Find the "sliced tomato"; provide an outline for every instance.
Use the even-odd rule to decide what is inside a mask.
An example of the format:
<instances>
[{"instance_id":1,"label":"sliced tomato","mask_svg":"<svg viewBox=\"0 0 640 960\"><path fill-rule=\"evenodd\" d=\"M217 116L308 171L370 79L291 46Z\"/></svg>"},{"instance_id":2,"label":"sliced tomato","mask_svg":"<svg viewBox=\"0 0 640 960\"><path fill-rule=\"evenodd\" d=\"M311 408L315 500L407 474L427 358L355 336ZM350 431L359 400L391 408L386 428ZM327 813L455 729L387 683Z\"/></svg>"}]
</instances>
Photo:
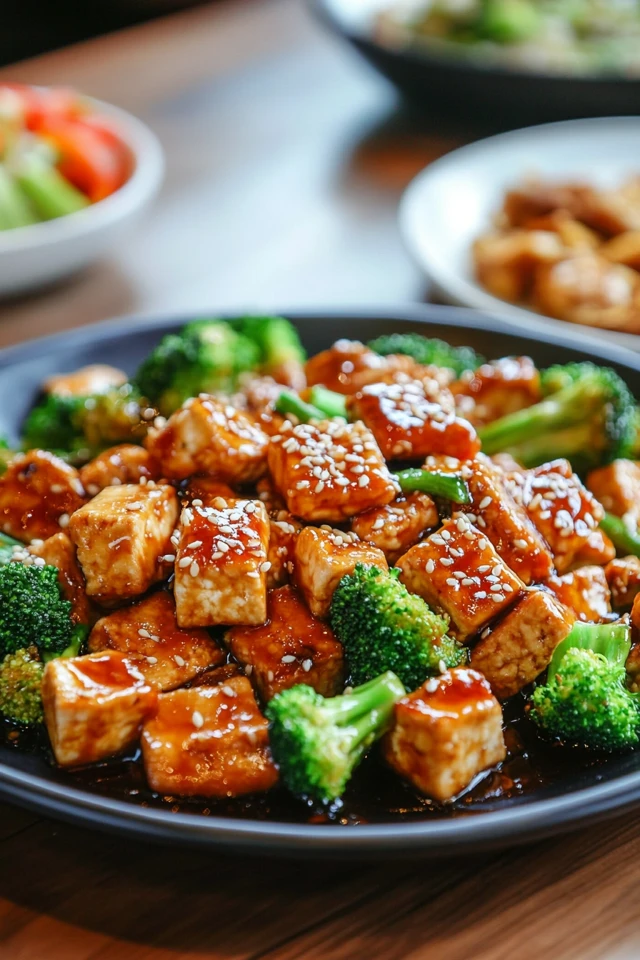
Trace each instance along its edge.
<instances>
[{"instance_id":1,"label":"sliced tomato","mask_svg":"<svg viewBox=\"0 0 640 960\"><path fill-rule=\"evenodd\" d=\"M119 188L128 179L130 171L130 161L121 143L113 144L103 131L97 129L82 119L71 120L50 116L44 120L38 130L39 134L50 142L58 152L59 158L57 165L61 173L93 202L103 199Z\"/></svg>"}]
</instances>

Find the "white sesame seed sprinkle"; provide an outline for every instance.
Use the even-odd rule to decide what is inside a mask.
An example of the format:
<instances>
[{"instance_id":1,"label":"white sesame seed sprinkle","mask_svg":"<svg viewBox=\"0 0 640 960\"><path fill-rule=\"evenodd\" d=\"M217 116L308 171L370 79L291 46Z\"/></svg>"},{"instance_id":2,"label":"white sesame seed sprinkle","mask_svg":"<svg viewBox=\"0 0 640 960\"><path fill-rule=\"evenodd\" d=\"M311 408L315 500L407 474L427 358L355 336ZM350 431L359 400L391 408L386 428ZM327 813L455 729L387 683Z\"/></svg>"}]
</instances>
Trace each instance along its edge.
<instances>
[{"instance_id":1,"label":"white sesame seed sprinkle","mask_svg":"<svg viewBox=\"0 0 640 960\"><path fill-rule=\"evenodd\" d=\"M197 728L201 728L204 724L204 716L197 710L192 713L192 721L193 725Z\"/></svg>"}]
</instances>

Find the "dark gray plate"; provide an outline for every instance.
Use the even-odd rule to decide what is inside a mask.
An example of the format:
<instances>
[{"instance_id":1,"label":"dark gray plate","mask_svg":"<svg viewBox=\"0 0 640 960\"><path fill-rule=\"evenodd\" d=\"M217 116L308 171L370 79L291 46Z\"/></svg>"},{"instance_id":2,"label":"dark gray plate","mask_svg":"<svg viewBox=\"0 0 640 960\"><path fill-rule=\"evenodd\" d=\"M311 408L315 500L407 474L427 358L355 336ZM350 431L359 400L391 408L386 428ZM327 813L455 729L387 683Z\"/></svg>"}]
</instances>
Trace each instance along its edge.
<instances>
[{"instance_id":1,"label":"dark gray plate","mask_svg":"<svg viewBox=\"0 0 640 960\"><path fill-rule=\"evenodd\" d=\"M69 776L53 769L41 758L0 746L0 796L54 817L119 833L179 843L240 848L308 856L436 855L517 843L558 832L623 810L640 801L640 760L633 756L612 758L603 765L570 773L562 782L520 798L498 801L473 808L466 816L446 820L427 815L422 821L351 826L315 825L210 816L145 807L80 788ZM527 353L542 365L576 359L603 360L617 368L640 397L640 355L581 339L548 335L541 341L505 322L468 311L442 307L403 308L381 314L336 312L293 317L310 352L318 351L343 336L365 340L384 332L418 330L460 344L469 344L488 356ZM32 403L44 376L92 362L112 363L131 372L162 334L178 327L191 317L127 318L36 341L0 352L0 431L17 437L22 419Z\"/></svg>"}]
</instances>

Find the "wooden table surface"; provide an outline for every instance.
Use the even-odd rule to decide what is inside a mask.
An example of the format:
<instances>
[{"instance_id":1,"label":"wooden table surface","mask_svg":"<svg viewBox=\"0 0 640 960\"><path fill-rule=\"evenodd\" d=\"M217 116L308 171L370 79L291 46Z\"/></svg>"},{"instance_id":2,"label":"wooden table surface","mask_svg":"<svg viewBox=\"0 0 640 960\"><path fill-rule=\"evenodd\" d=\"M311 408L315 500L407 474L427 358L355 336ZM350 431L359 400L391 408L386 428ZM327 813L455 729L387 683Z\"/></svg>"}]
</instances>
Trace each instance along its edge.
<instances>
[{"instance_id":1,"label":"wooden table surface","mask_svg":"<svg viewBox=\"0 0 640 960\"><path fill-rule=\"evenodd\" d=\"M333 305L383 305L425 298L425 283L402 249L394 219L401 188L421 166L473 135L401 113L391 90L313 23L298 0L248 1L195 10L18 65L0 75L34 82L71 84L136 112L157 131L167 151L168 177L155 211L112 257L58 288L0 307L0 345L124 313ZM640 855L640 813L523 849L437 863L289 863L180 851L105 837L0 806L0 960L291 960L295 959L356 960L533 958L617 960L640 957L640 929L636 916Z\"/></svg>"}]
</instances>

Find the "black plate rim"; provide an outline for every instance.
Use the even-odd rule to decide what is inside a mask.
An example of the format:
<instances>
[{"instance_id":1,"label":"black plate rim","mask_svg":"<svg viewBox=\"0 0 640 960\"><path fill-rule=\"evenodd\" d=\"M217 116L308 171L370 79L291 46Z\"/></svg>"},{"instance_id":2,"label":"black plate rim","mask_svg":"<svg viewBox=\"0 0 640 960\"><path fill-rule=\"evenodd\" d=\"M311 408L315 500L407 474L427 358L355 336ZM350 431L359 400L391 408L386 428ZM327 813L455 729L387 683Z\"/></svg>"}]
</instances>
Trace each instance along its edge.
<instances>
[{"instance_id":1,"label":"black plate rim","mask_svg":"<svg viewBox=\"0 0 640 960\"><path fill-rule=\"evenodd\" d=\"M176 843L260 849L274 853L327 855L434 854L525 842L538 837L553 835L628 808L640 800L640 769L605 782L596 783L557 797L539 799L522 806L486 811L479 807L462 817L406 823L364 824L355 826L295 824L187 814L129 804L65 784L56 783L0 762L0 796L47 815L103 830ZM463 308L420 305L370 309L282 310L283 314L300 323L318 323L327 319L344 320L347 335L349 321L409 322L497 333L593 353L597 358L640 372L640 354L580 334L524 331L512 322ZM40 356L48 350L99 342L118 334L157 330L181 324L198 315L238 316L225 311L202 310L181 314L132 315L60 333L0 350L0 370Z\"/></svg>"}]
</instances>

